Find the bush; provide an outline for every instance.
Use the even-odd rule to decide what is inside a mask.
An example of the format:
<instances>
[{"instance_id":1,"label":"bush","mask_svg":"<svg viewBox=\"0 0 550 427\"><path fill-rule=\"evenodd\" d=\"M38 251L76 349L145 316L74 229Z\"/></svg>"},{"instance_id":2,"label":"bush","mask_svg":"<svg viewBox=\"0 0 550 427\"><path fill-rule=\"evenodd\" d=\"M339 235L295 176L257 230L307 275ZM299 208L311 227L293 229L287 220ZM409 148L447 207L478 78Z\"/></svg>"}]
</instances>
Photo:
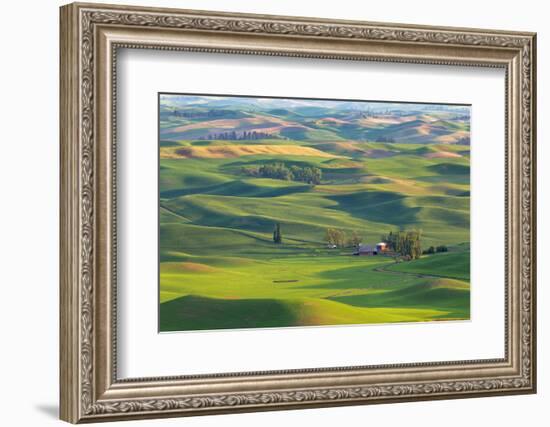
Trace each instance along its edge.
<instances>
[{"instance_id":1,"label":"bush","mask_svg":"<svg viewBox=\"0 0 550 427\"><path fill-rule=\"evenodd\" d=\"M447 246L443 245L439 246L436 247L436 252L440 253L443 252L447 252L448 250Z\"/></svg>"}]
</instances>

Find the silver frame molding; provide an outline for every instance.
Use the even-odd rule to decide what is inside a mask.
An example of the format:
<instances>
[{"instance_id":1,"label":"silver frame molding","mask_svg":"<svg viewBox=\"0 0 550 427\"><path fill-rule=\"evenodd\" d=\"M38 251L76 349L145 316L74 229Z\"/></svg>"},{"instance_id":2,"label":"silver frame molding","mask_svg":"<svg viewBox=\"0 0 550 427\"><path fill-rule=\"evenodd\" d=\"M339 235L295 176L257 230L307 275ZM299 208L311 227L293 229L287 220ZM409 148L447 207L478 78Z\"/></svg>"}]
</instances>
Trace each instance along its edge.
<instances>
[{"instance_id":1,"label":"silver frame molding","mask_svg":"<svg viewBox=\"0 0 550 427\"><path fill-rule=\"evenodd\" d=\"M61 210L60 227L60 418L71 423L300 408L529 393L536 392L536 190L535 151L536 35L532 33L347 21L76 3L61 7L60 66ZM362 366L156 378L117 379L116 363L116 61L118 48L153 49L352 60L496 67L506 70L506 143L505 208L506 307L504 359L373 366Z\"/></svg>"}]
</instances>

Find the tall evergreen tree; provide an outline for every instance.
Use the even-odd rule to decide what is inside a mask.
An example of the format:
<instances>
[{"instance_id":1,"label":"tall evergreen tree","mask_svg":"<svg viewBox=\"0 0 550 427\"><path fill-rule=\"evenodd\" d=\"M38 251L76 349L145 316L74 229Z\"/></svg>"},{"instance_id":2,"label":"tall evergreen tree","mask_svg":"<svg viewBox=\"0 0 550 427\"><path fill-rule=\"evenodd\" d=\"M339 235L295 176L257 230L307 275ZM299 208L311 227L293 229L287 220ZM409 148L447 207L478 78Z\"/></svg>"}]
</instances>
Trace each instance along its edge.
<instances>
[{"instance_id":1,"label":"tall evergreen tree","mask_svg":"<svg viewBox=\"0 0 550 427\"><path fill-rule=\"evenodd\" d=\"M276 223L275 228L273 234L273 239L274 243L279 244L283 243L282 242L282 238L281 229L280 223Z\"/></svg>"}]
</instances>

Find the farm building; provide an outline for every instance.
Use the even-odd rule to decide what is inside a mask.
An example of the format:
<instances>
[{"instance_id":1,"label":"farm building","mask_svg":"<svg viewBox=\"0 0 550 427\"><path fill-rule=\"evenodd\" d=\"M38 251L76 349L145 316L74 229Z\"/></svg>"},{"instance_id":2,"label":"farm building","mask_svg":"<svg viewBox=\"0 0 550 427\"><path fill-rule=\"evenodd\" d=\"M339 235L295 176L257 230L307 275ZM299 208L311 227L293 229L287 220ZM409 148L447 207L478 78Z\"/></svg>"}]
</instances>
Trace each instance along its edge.
<instances>
[{"instance_id":1,"label":"farm building","mask_svg":"<svg viewBox=\"0 0 550 427\"><path fill-rule=\"evenodd\" d=\"M365 244L359 244L359 245L354 255L370 255L370 256L382 254L388 252L389 250L387 243L381 242L375 245Z\"/></svg>"},{"instance_id":2,"label":"farm building","mask_svg":"<svg viewBox=\"0 0 550 427\"><path fill-rule=\"evenodd\" d=\"M385 242L381 242L376 245L376 249L377 253L381 253L389 251L389 247L387 243Z\"/></svg>"},{"instance_id":3,"label":"farm building","mask_svg":"<svg viewBox=\"0 0 550 427\"><path fill-rule=\"evenodd\" d=\"M376 246L371 245L367 244L359 244L357 249L354 255L377 255Z\"/></svg>"}]
</instances>

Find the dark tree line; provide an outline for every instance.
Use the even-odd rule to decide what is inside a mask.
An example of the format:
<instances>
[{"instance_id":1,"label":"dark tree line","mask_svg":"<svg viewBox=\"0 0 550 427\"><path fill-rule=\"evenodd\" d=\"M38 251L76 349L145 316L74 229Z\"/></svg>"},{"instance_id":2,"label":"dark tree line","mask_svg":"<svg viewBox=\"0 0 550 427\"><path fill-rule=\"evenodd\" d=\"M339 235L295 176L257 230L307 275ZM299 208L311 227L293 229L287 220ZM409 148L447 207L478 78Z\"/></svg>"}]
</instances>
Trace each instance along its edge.
<instances>
[{"instance_id":1,"label":"dark tree line","mask_svg":"<svg viewBox=\"0 0 550 427\"><path fill-rule=\"evenodd\" d=\"M238 112L229 110L217 109L213 109L205 111L195 110L179 110L175 109L173 112L173 116L177 117L190 118L211 118L234 118L242 116Z\"/></svg>"},{"instance_id":2,"label":"dark tree line","mask_svg":"<svg viewBox=\"0 0 550 427\"><path fill-rule=\"evenodd\" d=\"M387 137L381 136L379 137L377 137L376 140L377 142L392 143L396 143L395 138L391 137Z\"/></svg>"},{"instance_id":3,"label":"dark tree line","mask_svg":"<svg viewBox=\"0 0 550 427\"><path fill-rule=\"evenodd\" d=\"M294 165L288 166L278 161L277 163L271 163L258 166L250 166L242 168L242 173L246 175L257 177L266 178L278 179L282 180L303 182L315 185L320 184L322 177L322 170L316 167L305 166L303 167Z\"/></svg>"},{"instance_id":4,"label":"dark tree line","mask_svg":"<svg viewBox=\"0 0 550 427\"><path fill-rule=\"evenodd\" d=\"M201 137L200 140L248 140L271 139L280 139L279 135L276 135L264 132L252 131L246 131L239 133L235 131L226 131L228 132L214 133L209 134L205 137Z\"/></svg>"}]
</instances>

